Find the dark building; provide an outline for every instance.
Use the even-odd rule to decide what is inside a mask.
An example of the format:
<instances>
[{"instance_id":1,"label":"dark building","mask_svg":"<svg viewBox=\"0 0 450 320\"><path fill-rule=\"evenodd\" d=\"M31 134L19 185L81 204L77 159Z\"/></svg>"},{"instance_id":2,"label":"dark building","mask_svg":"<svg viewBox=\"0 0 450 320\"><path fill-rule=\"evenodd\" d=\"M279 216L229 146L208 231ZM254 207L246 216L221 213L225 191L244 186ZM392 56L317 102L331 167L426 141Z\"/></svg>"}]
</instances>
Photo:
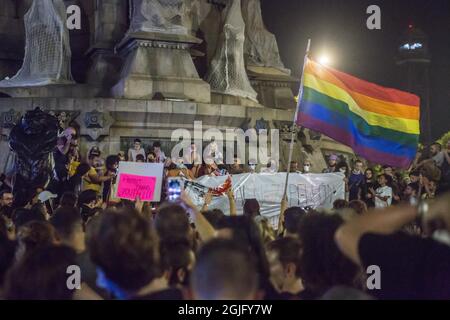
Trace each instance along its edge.
<instances>
[{"instance_id":1,"label":"dark building","mask_svg":"<svg viewBox=\"0 0 450 320\"><path fill-rule=\"evenodd\" d=\"M418 95L421 100L421 118L420 122L421 130L421 141L427 143L432 141L431 129L430 102L430 75L429 71L431 60L428 44L428 37L423 31L410 25L407 31L402 38L398 47L397 66L401 69L400 76L400 88L407 91Z\"/></svg>"}]
</instances>

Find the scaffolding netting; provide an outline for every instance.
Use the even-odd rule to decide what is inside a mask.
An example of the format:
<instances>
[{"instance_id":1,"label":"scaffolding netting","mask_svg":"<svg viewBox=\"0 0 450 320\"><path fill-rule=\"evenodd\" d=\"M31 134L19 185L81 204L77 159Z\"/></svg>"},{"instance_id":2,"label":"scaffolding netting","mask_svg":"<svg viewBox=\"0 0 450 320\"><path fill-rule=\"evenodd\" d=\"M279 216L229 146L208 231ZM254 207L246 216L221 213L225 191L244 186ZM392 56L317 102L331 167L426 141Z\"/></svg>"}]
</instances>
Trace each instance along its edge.
<instances>
[{"instance_id":1,"label":"scaffolding netting","mask_svg":"<svg viewBox=\"0 0 450 320\"><path fill-rule=\"evenodd\" d=\"M257 93L252 87L248 78L245 66L244 59L245 24L242 16L240 0L233 0L231 5L227 9L226 17L223 29L215 55L211 62L210 70L207 76L207 79L211 86L211 91L246 98L257 102Z\"/></svg>"},{"instance_id":2,"label":"scaffolding netting","mask_svg":"<svg viewBox=\"0 0 450 320\"><path fill-rule=\"evenodd\" d=\"M187 34L188 30L183 25L183 17L185 8L183 0L130 0L130 25L129 32L155 32L177 34Z\"/></svg>"},{"instance_id":3,"label":"scaffolding netting","mask_svg":"<svg viewBox=\"0 0 450 320\"><path fill-rule=\"evenodd\" d=\"M53 84L69 83L73 83L73 79L71 73L71 54L69 37L69 33L66 27L66 8L62 0L34 0L29 10L26 14L24 18L26 40L25 41L25 52L22 67L14 77L0 81L0 87L11 87L34 86Z\"/></svg>"}]
</instances>

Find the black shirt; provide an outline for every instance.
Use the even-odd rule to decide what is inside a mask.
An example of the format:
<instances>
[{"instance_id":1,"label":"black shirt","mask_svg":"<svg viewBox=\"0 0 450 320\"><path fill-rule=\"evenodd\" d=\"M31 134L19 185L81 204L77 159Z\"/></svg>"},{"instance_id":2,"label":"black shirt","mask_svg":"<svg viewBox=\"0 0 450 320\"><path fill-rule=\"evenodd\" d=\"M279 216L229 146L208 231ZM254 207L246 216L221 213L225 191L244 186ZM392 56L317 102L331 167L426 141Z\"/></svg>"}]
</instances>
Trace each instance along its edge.
<instances>
[{"instance_id":1,"label":"black shirt","mask_svg":"<svg viewBox=\"0 0 450 320\"><path fill-rule=\"evenodd\" d=\"M54 161L54 170L56 174L56 178L60 181L66 181L68 177L68 171L69 157L65 154L62 153L56 148L53 153Z\"/></svg>"},{"instance_id":2,"label":"black shirt","mask_svg":"<svg viewBox=\"0 0 450 320\"><path fill-rule=\"evenodd\" d=\"M152 293L147 295L134 297L132 300L184 300L183 294L181 290L176 288L169 288L167 289L155 292Z\"/></svg>"},{"instance_id":3,"label":"black shirt","mask_svg":"<svg viewBox=\"0 0 450 320\"><path fill-rule=\"evenodd\" d=\"M368 293L380 299L450 299L450 247L431 239L426 239L401 233L390 235L365 234L360 240L358 250L364 269L373 264L379 266L381 274L381 290L369 290Z\"/></svg>"}]
</instances>

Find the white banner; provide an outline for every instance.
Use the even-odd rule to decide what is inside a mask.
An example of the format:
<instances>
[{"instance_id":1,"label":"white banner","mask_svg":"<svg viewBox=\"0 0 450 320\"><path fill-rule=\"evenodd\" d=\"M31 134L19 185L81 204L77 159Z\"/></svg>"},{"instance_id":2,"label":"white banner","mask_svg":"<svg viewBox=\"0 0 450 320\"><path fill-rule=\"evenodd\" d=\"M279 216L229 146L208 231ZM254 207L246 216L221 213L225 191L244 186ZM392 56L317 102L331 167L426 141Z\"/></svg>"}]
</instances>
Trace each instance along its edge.
<instances>
[{"instance_id":1,"label":"white banner","mask_svg":"<svg viewBox=\"0 0 450 320\"><path fill-rule=\"evenodd\" d=\"M260 213L271 220L272 225L277 225L278 218L281 200L283 195L286 173L247 173L232 176L232 184L235 197L238 214L242 214L242 210L245 199L257 199L260 205ZM331 209L333 202L337 199L345 199L345 192L344 175L340 173L314 174L305 174L291 173L289 177L287 194L289 207L293 206ZM207 187L216 187L225 182L227 176L216 177L204 176L195 181ZM225 214L229 214L229 205L227 196L214 197L209 209L217 208L222 210ZM199 207L203 204L203 200L189 185L186 189Z\"/></svg>"}]
</instances>

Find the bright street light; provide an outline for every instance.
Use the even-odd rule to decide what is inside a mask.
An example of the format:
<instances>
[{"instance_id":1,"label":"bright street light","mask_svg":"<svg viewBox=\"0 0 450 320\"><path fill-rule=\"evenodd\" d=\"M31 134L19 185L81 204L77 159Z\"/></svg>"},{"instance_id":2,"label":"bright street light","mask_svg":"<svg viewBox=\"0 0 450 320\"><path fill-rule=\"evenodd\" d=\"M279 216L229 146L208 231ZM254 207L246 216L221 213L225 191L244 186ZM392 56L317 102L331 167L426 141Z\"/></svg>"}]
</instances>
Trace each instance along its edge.
<instances>
[{"instance_id":1,"label":"bright street light","mask_svg":"<svg viewBox=\"0 0 450 320\"><path fill-rule=\"evenodd\" d=\"M326 66L327 66L331 64L331 60L329 56L325 54L321 54L323 55L319 56L318 62L323 65Z\"/></svg>"}]
</instances>

